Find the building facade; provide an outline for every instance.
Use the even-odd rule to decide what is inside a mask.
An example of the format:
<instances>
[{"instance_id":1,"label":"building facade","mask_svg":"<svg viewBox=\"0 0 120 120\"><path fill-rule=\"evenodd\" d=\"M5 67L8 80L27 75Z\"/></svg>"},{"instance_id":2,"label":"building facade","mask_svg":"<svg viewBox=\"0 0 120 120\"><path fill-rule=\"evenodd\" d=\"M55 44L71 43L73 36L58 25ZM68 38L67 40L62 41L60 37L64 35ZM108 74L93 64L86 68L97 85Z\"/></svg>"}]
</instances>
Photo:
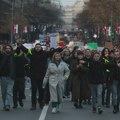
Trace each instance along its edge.
<instances>
[{"instance_id":1,"label":"building facade","mask_svg":"<svg viewBox=\"0 0 120 120\"><path fill-rule=\"evenodd\" d=\"M72 15L73 9L73 7L71 6L65 6L63 9L64 13L63 20L64 20L64 24L63 29L71 30L72 28L73 14Z\"/></svg>"},{"instance_id":2,"label":"building facade","mask_svg":"<svg viewBox=\"0 0 120 120\"><path fill-rule=\"evenodd\" d=\"M85 6L86 2L90 1L88 0L77 0L74 5L70 6L64 6L63 10L64 8L64 14L63 19L65 23L63 27L65 29L71 30L75 28L74 22L73 22L75 18L78 13L82 12Z\"/></svg>"}]
</instances>

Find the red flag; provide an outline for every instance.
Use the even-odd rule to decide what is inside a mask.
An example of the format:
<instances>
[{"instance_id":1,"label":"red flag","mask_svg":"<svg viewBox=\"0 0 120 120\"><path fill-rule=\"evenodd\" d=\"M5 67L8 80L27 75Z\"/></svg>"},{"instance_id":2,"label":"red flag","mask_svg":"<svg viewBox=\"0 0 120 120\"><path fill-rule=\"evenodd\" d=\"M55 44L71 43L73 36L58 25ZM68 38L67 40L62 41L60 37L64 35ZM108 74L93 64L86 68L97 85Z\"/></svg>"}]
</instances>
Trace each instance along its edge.
<instances>
[{"instance_id":1,"label":"red flag","mask_svg":"<svg viewBox=\"0 0 120 120\"><path fill-rule=\"evenodd\" d=\"M50 36L47 36L47 39L46 44L50 44Z\"/></svg>"},{"instance_id":2,"label":"red flag","mask_svg":"<svg viewBox=\"0 0 120 120\"><path fill-rule=\"evenodd\" d=\"M108 39L108 26L104 27L106 28L106 36Z\"/></svg>"},{"instance_id":3,"label":"red flag","mask_svg":"<svg viewBox=\"0 0 120 120\"><path fill-rule=\"evenodd\" d=\"M60 47L64 47L65 45L64 41L60 41L59 44Z\"/></svg>"},{"instance_id":4,"label":"red flag","mask_svg":"<svg viewBox=\"0 0 120 120\"><path fill-rule=\"evenodd\" d=\"M116 24L116 33L118 36L119 33L118 22Z\"/></svg>"},{"instance_id":5,"label":"red flag","mask_svg":"<svg viewBox=\"0 0 120 120\"><path fill-rule=\"evenodd\" d=\"M18 24L14 24L14 33L18 33Z\"/></svg>"}]
</instances>

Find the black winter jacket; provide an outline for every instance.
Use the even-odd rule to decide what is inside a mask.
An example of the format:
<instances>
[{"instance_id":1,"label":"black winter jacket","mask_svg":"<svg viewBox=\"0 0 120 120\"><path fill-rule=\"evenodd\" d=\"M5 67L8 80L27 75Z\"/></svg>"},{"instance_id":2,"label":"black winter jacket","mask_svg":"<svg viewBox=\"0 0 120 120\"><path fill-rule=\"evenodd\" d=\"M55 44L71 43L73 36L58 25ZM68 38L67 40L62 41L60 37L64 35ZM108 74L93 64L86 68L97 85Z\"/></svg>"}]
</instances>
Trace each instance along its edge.
<instances>
[{"instance_id":1,"label":"black winter jacket","mask_svg":"<svg viewBox=\"0 0 120 120\"><path fill-rule=\"evenodd\" d=\"M104 71L103 65L101 61L92 61L90 64L90 68L89 66L90 70L90 74L89 72L90 78L90 83L95 84L103 84L104 82L104 73L103 69Z\"/></svg>"},{"instance_id":2,"label":"black winter jacket","mask_svg":"<svg viewBox=\"0 0 120 120\"><path fill-rule=\"evenodd\" d=\"M15 62L14 55L12 54L0 53L0 76L11 77L13 79L14 79L16 75L15 70Z\"/></svg>"},{"instance_id":3,"label":"black winter jacket","mask_svg":"<svg viewBox=\"0 0 120 120\"><path fill-rule=\"evenodd\" d=\"M21 46L21 50L22 48L23 52L28 53L29 59L30 57L30 77L33 79L43 79L45 75L47 67L48 57L48 53L42 50L39 52L38 52L34 50L35 49L31 50L31 54L30 55L28 52L28 49L23 46Z\"/></svg>"}]
</instances>

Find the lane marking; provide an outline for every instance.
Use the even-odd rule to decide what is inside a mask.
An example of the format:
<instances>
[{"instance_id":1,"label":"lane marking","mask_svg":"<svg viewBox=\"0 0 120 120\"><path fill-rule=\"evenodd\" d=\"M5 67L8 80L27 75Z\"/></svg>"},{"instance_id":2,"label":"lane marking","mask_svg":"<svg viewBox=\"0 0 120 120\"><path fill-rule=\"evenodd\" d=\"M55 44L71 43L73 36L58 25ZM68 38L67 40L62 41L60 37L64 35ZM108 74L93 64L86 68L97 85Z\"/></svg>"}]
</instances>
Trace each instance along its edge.
<instances>
[{"instance_id":1,"label":"lane marking","mask_svg":"<svg viewBox=\"0 0 120 120\"><path fill-rule=\"evenodd\" d=\"M45 120L46 115L49 107L49 105L45 105L43 108L43 109L39 118L39 120Z\"/></svg>"}]
</instances>

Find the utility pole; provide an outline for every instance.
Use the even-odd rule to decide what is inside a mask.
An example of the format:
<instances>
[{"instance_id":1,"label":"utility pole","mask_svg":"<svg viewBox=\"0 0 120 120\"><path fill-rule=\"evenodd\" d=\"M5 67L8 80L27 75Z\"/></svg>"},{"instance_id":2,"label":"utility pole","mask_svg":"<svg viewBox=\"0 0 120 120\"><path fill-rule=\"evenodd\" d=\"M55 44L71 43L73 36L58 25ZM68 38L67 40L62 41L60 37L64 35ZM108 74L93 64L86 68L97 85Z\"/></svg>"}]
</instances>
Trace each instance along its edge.
<instances>
[{"instance_id":1,"label":"utility pole","mask_svg":"<svg viewBox=\"0 0 120 120\"><path fill-rule=\"evenodd\" d=\"M24 14L23 16L23 11L24 7L23 0L21 0L21 16L23 19ZM21 30L20 36L22 39L23 35L22 31Z\"/></svg>"},{"instance_id":2,"label":"utility pole","mask_svg":"<svg viewBox=\"0 0 120 120\"><path fill-rule=\"evenodd\" d=\"M14 4L15 0L11 0L11 45L13 42L13 33L14 21Z\"/></svg>"},{"instance_id":3,"label":"utility pole","mask_svg":"<svg viewBox=\"0 0 120 120\"><path fill-rule=\"evenodd\" d=\"M21 14L23 17L23 8L24 10L23 0L21 0Z\"/></svg>"},{"instance_id":4,"label":"utility pole","mask_svg":"<svg viewBox=\"0 0 120 120\"><path fill-rule=\"evenodd\" d=\"M112 4L112 0L110 1L111 3L110 2L111 8L111 19L110 17L111 21L110 25L111 27L111 31L110 40L112 43L112 36L113 24L113 9Z\"/></svg>"}]
</instances>

